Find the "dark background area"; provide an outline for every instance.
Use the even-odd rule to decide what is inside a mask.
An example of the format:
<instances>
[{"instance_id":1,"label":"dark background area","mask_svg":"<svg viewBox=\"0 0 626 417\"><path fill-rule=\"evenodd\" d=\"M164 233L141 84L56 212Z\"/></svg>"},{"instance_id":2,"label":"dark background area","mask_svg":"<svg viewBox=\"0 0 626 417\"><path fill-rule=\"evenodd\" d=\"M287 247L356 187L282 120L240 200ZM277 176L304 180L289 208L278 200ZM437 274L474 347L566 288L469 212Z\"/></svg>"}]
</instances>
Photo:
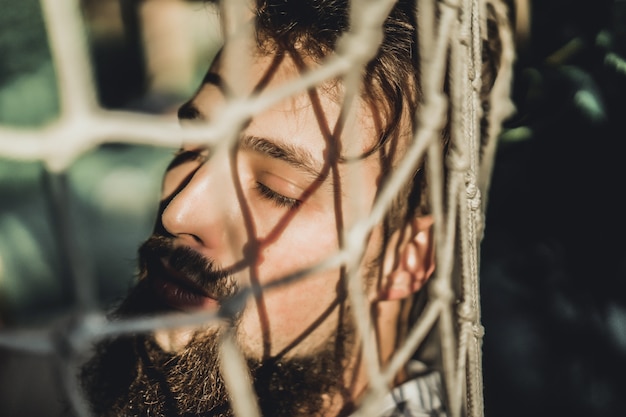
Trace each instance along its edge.
<instances>
[{"instance_id":1,"label":"dark background area","mask_svg":"<svg viewBox=\"0 0 626 417\"><path fill-rule=\"evenodd\" d=\"M515 416L626 416L626 235L624 142L626 138L626 1L571 1L545 0L532 2L532 22L530 40L519 52L515 75L514 98L518 111L507 123L499 146L486 218L486 231L482 246L481 275L483 322L486 330L484 342L484 372L486 417Z\"/></svg>"},{"instance_id":2,"label":"dark background area","mask_svg":"<svg viewBox=\"0 0 626 417\"><path fill-rule=\"evenodd\" d=\"M506 124L498 150L490 193L481 259L482 320L486 329L483 352L486 417L557 416L626 417L626 252L624 201L624 141L626 137L626 1L534 0L532 6L530 38L518 50L513 91L517 112ZM97 286L97 299L104 305L124 293L133 276L136 246L149 234L155 213L161 174L172 150L120 144L99 148L81 157L67 173L70 196L67 202L80 258ZM71 311L74 305L68 271L59 243L42 165L0 159L0 326L11 328L47 323ZM139 6L143 1L85 1L85 16L100 101L105 107L169 115L192 91L209 58L201 53L184 84L156 82L146 55ZM43 23L37 0L0 1L0 123L30 127L43 125L58 116L58 96ZM0 416L49 416L58 414L56 373L45 360L0 350ZM182 2L197 16L205 12L199 2ZM208 44L200 42L195 46L199 52Z\"/></svg>"}]
</instances>

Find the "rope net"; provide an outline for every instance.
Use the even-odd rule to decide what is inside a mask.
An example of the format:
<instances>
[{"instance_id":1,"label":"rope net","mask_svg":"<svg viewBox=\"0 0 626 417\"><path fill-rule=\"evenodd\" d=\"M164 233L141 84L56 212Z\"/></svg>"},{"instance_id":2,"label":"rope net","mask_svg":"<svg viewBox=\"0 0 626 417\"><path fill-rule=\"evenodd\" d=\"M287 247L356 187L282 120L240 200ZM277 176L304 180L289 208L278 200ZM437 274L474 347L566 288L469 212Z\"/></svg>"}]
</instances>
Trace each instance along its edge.
<instances>
[{"instance_id":1,"label":"rope net","mask_svg":"<svg viewBox=\"0 0 626 417\"><path fill-rule=\"evenodd\" d=\"M413 142L371 211L344 230L343 244L338 252L315 267L284 278L284 282L305 278L310 272L348 263L362 252L362 244L373 225L378 224L415 165L426 153L428 157L432 210L436 221L436 274L427 288L429 300L402 348L397 351L388 366L381 369L371 351L364 349L373 386L355 415L372 416L391 379L419 347L431 342L436 348L436 362L443 375L449 416L483 416L481 357L482 329L480 315L479 279L479 247L482 234L485 203L500 124L514 110L509 96L514 50L506 2L497 0L418 0L418 29L422 67L423 105L418 112L419 125ZM5 329L0 332L0 346L36 353L53 353L59 360L60 378L74 410L81 416L92 415L75 378L76 367L95 340L122 334L147 332L157 328L197 325L219 318L214 314L200 313L182 316L169 314L116 321L107 321L106 312L96 308L96 283L81 263L80 250L72 233L68 211L64 209L67 198L66 170L82 155L102 145L117 142L178 148L180 142L208 144L218 149L227 149L238 136L234 129L265 107L331 78L343 77L348 88L358 83L359 70L378 49L377 34L394 0L352 0L351 17L353 31L345 36L337 54L322 67L277 90L246 99L235 97L225 104L221 117L210 124L183 129L169 117L104 109L98 102L79 0L41 0L57 78L61 110L59 118L39 129L20 129L0 125L0 156L15 160L43 162L49 174L47 185L58 222L58 239L68 258L76 303L71 320L43 330ZM225 377L237 415L254 416L259 414L250 385L246 382L244 361L233 339L225 337L222 344ZM220 7L225 36L239 36L237 42L249 42L252 33L242 36L245 0L223 2ZM348 287L358 326L368 347L370 325L367 321L365 299L358 276L352 273ZM487 36L499 39L495 78L487 96L483 95L483 46L491 41ZM439 137L447 117L451 118L449 151L443 159ZM234 48L227 50L225 59L242 59Z\"/></svg>"}]
</instances>

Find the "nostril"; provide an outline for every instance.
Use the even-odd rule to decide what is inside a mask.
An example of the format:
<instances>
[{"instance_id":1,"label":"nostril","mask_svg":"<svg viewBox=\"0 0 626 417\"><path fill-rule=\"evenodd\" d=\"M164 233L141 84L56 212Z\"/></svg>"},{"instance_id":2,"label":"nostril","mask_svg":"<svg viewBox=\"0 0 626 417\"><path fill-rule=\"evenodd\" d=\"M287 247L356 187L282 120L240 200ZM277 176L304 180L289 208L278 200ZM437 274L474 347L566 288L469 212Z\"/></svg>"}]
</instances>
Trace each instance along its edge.
<instances>
[{"instance_id":1,"label":"nostril","mask_svg":"<svg viewBox=\"0 0 626 417\"><path fill-rule=\"evenodd\" d=\"M197 235L190 233L182 233L175 235L176 240L177 239L183 244L190 247L205 246L205 243L201 237Z\"/></svg>"},{"instance_id":2,"label":"nostril","mask_svg":"<svg viewBox=\"0 0 626 417\"><path fill-rule=\"evenodd\" d=\"M204 244L203 240L198 236L194 234L189 234L189 235L195 242L200 244Z\"/></svg>"}]
</instances>

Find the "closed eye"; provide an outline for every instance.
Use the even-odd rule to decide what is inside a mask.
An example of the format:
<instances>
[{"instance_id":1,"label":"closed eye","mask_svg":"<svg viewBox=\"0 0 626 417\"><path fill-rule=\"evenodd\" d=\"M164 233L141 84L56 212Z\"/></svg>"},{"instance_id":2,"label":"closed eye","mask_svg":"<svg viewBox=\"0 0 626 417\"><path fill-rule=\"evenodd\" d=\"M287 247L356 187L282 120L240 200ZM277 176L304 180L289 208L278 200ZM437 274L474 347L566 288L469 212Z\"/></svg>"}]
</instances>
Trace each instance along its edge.
<instances>
[{"instance_id":1,"label":"closed eye","mask_svg":"<svg viewBox=\"0 0 626 417\"><path fill-rule=\"evenodd\" d=\"M294 209L300 206L302 202L300 200L288 197L285 196L276 192L262 183L258 182L256 184L256 188L259 193L261 197L273 203L278 207L285 207L290 209Z\"/></svg>"}]
</instances>

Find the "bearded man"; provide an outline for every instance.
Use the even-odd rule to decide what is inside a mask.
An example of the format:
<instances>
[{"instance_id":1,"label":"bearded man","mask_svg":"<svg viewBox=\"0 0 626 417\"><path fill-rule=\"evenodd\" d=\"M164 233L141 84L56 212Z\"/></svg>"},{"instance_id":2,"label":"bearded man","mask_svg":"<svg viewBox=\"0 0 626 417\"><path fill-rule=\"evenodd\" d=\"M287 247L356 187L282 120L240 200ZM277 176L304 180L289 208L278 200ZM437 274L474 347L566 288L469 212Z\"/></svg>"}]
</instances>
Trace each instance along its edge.
<instances>
[{"instance_id":1,"label":"bearded man","mask_svg":"<svg viewBox=\"0 0 626 417\"><path fill-rule=\"evenodd\" d=\"M222 156L207 146L184 144L168 167L163 180L161 207L153 235L139 248L140 270L138 283L114 314L116 319L174 311L217 313L223 320L192 328L161 329L149 334L129 335L100 343L81 371L85 390L97 416L231 416L233 405L221 371L220 342L227 332L232 335L248 363L250 377L263 416L347 416L356 410L371 383L347 291L347 267L313 268L342 248L343 231L371 211L380 191L412 140L420 98L415 3L399 0L385 21L383 41L375 57L365 66L358 97L354 100L350 117L343 114L342 100L347 88L341 79L333 79L273 104L253 116L240 130L236 145ZM336 0L257 1L252 18L256 43L244 51L249 66L234 69L222 53L217 55L195 96L178 110L182 125L212 122L220 117L220 110L235 90L249 97L279 88L321 65L334 54L341 36L348 31L348 2ZM407 312L434 269L432 219L428 209L424 166L420 166L381 222L371 229L357 270L371 314L380 365L384 367L405 337L410 321ZM395 376L387 401L382 404L379 415L445 416L439 374L409 364Z\"/></svg>"}]
</instances>

